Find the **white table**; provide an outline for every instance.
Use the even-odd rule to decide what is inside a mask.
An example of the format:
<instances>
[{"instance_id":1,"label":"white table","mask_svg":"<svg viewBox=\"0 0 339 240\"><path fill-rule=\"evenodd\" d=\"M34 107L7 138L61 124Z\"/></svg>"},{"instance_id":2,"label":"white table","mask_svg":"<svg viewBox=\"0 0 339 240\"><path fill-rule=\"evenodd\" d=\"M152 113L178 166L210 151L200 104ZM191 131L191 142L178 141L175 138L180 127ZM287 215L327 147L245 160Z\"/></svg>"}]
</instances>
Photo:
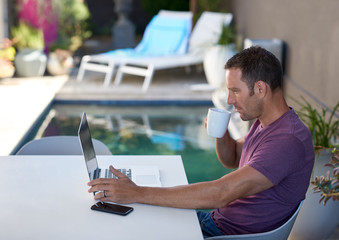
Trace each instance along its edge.
<instances>
[{"instance_id":1,"label":"white table","mask_svg":"<svg viewBox=\"0 0 339 240\"><path fill-rule=\"evenodd\" d=\"M87 183L89 181L83 156L0 156L0 188L1 192L0 201L0 239L95 239L99 240L110 239L122 240L127 239L142 239L173 240L183 239L188 240L203 239L195 210L187 210L138 204L128 205L134 207L134 211L127 216L122 216L90 210L90 206L95 203L93 195L87 192L88 188ZM187 184L186 176L180 156L98 156L99 166L112 164L117 167L125 165L157 165L160 170L161 179L163 187Z\"/></svg>"}]
</instances>

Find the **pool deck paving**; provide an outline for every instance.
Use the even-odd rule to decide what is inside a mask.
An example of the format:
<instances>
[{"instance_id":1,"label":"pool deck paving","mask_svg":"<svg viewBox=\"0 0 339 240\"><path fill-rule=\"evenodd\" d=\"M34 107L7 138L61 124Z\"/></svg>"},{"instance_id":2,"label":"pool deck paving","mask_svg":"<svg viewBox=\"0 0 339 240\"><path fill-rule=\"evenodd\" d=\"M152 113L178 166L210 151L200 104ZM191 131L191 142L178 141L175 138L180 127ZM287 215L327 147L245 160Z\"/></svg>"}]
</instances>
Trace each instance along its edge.
<instances>
[{"instance_id":1,"label":"pool deck paving","mask_svg":"<svg viewBox=\"0 0 339 240\"><path fill-rule=\"evenodd\" d=\"M54 100L62 102L73 101L125 101L150 101L154 103L161 101L211 101L212 97L212 91L193 91L192 86L199 84L207 84L206 79L203 72L194 71L189 74L185 73L184 69L176 69L156 72L151 85L149 89L146 93L142 92L141 87L143 82L142 78L128 76L124 77L120 86L116 86L112 83L109 87L104 87L103 84L104 75L97 73L87 73L85 79L81 82L76 81L77 68L70 75L56 76L49 76L26 78L13 78L0 80L0 155L10 155L15 148L25 136L27 132L31 127ZM339 239L339 225L333 233L327 240L335 240Z\"/></svg>"},{"instance_id":2,"label":"pool deck paving","mask_svg":"<svg viewBox=\"0 0 339 240\"><path fill-rule=\"evenodd\" d=\"M80 82L76 81L76 71L72 73L69 80L56 95L56 100L116 100L141 101L179 101L181 100L186 101L190 100L195 101L211 101L211 95L212 91L192 91L192 86L199 84L207 84L205 76L203 72L192 69L191 73L186 73L184 68L156 71L154 75L153 80L147 92L142 92L143 77L124 75L122 82L119 86L114 85L114 76L111 84L107 87L103 86L104 78L104 74L92 72L86 72L84 80Z\"/></svg>"},{"instance_id":3,"label":"pool deck paving","mask_svg":"<svg viewBox=\"0 0 339 240\"><path fill-rule=\"evenodd\" d=\"M9 155L25 136L28 131L34 123L48 106L54 98L56 92L58 92L68 79L68 76L60 76L58 77L48 77L18 78L2 79L0 82L0 134L0 155Z\"/></svg>"}]
</instances>

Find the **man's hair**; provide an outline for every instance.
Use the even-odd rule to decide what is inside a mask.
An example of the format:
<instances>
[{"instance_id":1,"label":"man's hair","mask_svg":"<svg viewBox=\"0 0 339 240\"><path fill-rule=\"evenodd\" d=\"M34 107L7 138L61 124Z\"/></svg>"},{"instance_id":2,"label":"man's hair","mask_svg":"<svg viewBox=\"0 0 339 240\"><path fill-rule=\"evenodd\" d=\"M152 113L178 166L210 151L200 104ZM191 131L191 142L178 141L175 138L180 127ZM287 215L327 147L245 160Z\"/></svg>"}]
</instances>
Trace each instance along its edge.
<instances>
[{"instance_id":1,"label":"man's hair","mask_svg":"<svg viewBox=\"0 0 339 240\"><path fill-rule=\"evenodd\" d=\"M225 65L225 69L238 68L242 71L242 78L241 80L245 82L250 90L252 96L254 92L254 86L256 82L260 80L268 84L273 91L278 88L282 89L282 68L280 63L278 59L270 52L261 47L257 46L253 46L238 53L228 60Z\"/></svg>"}]
</instances>

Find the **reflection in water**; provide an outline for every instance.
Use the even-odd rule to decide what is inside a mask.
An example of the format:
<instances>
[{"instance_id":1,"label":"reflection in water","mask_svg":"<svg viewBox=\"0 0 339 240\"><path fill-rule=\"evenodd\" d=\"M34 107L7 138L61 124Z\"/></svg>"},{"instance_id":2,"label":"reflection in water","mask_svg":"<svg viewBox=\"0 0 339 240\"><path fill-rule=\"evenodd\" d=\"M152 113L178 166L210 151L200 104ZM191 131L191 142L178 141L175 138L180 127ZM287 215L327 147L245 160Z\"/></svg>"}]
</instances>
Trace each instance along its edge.
<instances>
[{"instance_id":1,"label":"reflection in water","mask_svg":"<svg viewBox=\"0 0 339 240\"><path fill-rule=\"evenodd\" d=\"M128 107L120 108L116 107L92 106L55 105L52 109L39 130L37 138L45 136L60 135L77 135L77 131L80 121L80 117L83 111L86 112L92 136L106 144L114 155L181 155L183 160L189 183L200 181L213 180L223 175L230 170L225 170L218 161L215 151L214 139L208 136L204 124L204 120L206 116L208 107L173 107L169 106L161 107Z\"/></svg>"}]
</instances>

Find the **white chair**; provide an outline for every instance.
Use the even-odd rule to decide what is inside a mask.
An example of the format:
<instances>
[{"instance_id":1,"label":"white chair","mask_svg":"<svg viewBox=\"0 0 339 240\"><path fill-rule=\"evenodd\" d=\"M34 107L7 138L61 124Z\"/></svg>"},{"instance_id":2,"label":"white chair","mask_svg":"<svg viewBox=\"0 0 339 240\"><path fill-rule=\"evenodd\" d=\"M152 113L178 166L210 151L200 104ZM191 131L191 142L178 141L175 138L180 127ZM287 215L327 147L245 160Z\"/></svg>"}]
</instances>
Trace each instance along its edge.
<instances>
[{"instance_id":1,"label":"white chair","mask_svg":"<svg viewBox=\"0 0 339 240\"><path fill-rule=\"evenodd\" d=\"M188 40L188 51L184 53L166 54L155 56L151 56L145 55L141 57L114 55L101 54L93 55L87 55L83 57L81 63L77 78L77 81L83 81L85 70L97 71L106 73L104 84L105 86L109 86L114 72L114 67L118 68L114 84L118 86L121 82L124 74L130 74L144 77L144 82L142 88L143 93L147 91L151 83L153 76L155 70L159 70L180 67L184 67L201 64L203 61L205 50L217 43L221 33L222 24L228 25L232 21L233 15L229 13L203 12L196 24L189 38L184 40L183 44L186 44ZM158 15L168 18L184 18L188 19L192 18L192 12L178 12L161 10Z\"/></svg>"},{"instance_id":2,"label":"white chair","mask_svg":"<svg viewBox=\"0 0 339 240\"><path fill-rule=\"evenodd\" d=\"M79 140L77 136L49 136L51 137L46 137L39 139L33 140L27 143L22 147L20 149L15 155L82 155L82 151ZM112 154L106 145L100 141L92 138L94 148L97 155L112 155Z\"/></svg>"},{"instance_id":3,"label":"white chair","mask_svg":"<svg viewBox=\"0 0 339 240\"><path fill-rule=\"evenodd\" d=\"M298 207L294 214L281 226L271 231L266 232L262 233L249 234L235 235L230 235L211 237L204 239L207 240L258 240L287 240L288 237L290 233L294 223L301 208L303 202L301 202Z\"/></svg>"},{"instance_id":4,"label":"white chair","mask_svg":"<svg viewBox=\"0 0 339 240\"><path fill-rule=\"evenodd\" d=\"M105 87L109 85L115 69L126 61L130 61L130 59L139 58L143 59L149 57L179 54L184 54L187 49L187 44L191 31L193 14L190 12L183 12L162 10L156 15L155 15L147 26L142 39L136 48L132 49L119 49L99 54L91 55L87 55L82 58L77 78L77 81L83 81L85 69L93 71L102 72L106 74L104 82Z\"/></svg>"}]
</instances>

